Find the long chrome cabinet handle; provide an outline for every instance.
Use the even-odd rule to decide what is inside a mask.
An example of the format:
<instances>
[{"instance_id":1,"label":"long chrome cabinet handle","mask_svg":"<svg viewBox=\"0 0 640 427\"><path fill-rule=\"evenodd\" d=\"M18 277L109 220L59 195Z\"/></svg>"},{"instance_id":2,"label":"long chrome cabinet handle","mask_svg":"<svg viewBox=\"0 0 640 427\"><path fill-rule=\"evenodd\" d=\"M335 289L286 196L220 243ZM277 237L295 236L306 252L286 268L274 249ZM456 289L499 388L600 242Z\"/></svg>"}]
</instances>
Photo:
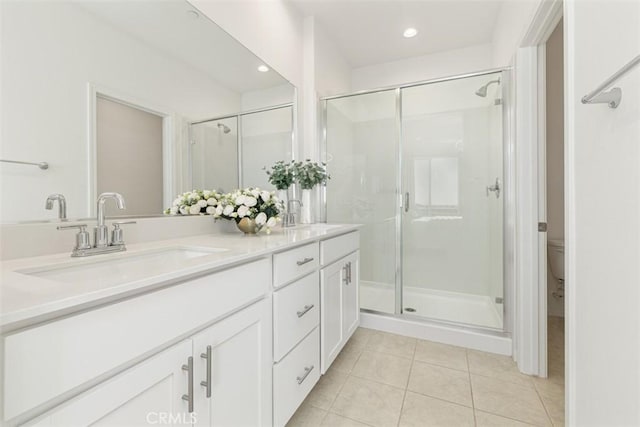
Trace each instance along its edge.
<instances>
[{"instance_id":1,"label":"long chrome cabinet handle","mask_svg":"<svg viewBox=\"0 0 640 427\"><path fill-rule=\"evenodd\" d=\"M299 385L302 384L314 368L314 365L309 366L311 367L306 367L304 368L305 372L302 376L297 377L296 379Z\"/></svg>"},{"instance_id":2,"label":"long chrome cabinet handle","mask_svg":"<svg viewBox=\"0 0 640 427\"><path fill-rule=\"evenodd\" d=\"M405 194L405 199L404 208L405 212L409 212L410 204L410 194L411 193L407 192Z\"/></svg>"},{"instance_id":3,"label":"long chrome cabinet handle","mask_svg":"<svg viewBox=\"0 0 640 427\"><path fill-rule=\"evenodd\" d=\"M313 308L314 308L314 304L310 304L312 305L305 305L302 311L297 311L297 317L300 318L302 317Z\"/></svg>"},{"instance_id":4,"label":"long chrome cabinet handle","mask_svg":"<svg viewBox=\"0 0 640 427\"><path fill-rule=\"evenodd\" d=\"M188 401L188 412L191 413L194 411L194 403L193 380L193 357L190 356L186 365L182 365L182 370L188 371L188 389L187 394L183 395L182 400Z\"/></svg>"},{"instance_id":5,"label":"long chrome cabinet handle","mask_svg":"<svg viewBox=\"0 0 640 427\"><path fill-rule=\"evenodd\" d=\"M200 357L206 360L206 380L200 382L200 385L206 388L206 397L209 398L211 397L211 392L212 384L211 380L212 376L212 346L208 345L206 349L206 353L201 353Z\"/></svg>"},{"instance_id":6,"label":"long chrome cabinet handle","mask_svg":"<svg viewBox=\"0 0 640 427\"><path fill-rule=\"evenodd\" d=\"M307 257L300 261L297 261L297 265L300 266L301 266L310 262L314 260L314 258L312 257Z\"/></svg>"},{"instance_id":7,"label":"long chrome cabinet handle","mask_svg":"<svg viewBox=\"0 0 640 427\"><path fill-rule=\"evenodd\" d=\"M348 266L347 270L348 282L350 285L352 282L352 263L350 262L348 262L347 266Z\"/></svg>"},{"instance_id":8,"label":"long chrome cabinet handle","mask_svg":"<svg viewBox=\"0 0 640 427\"><path fill-rule=\"evenodd\" d=\"M342 268L342 269L344 273L342 280L344 285L348 285L349 284L348 269L348 264L345 264Z\"/></svg>"}]
</instances>

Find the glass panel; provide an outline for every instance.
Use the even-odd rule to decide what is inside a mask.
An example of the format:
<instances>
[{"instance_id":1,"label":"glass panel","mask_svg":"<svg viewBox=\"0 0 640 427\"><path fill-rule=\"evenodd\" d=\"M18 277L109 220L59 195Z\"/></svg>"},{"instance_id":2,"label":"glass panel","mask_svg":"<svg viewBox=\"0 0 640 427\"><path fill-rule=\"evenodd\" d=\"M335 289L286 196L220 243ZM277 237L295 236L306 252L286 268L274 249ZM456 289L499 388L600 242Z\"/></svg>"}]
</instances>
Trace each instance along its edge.
<instances>
[{"instance_id":1,"label":"glass panel","mask_svg":"<svg viewBox=\"0 0 640 427\"><path fill-rule=\"evenodd\" d=\"M228 192L238 187L238 180L237 117L215 120L191 125L191 143L190 148L192 188L214 190L222 192Z\"/></svg>"},{"instance_id":2,"label":"glass panel","mask_svg":"<svg viewBox=\"0 0 640 427\"><path fill-rule=\"evenodd\" d=\"M396 97L394 91L379 92L330 100L326 101L326 154L327 170L331 177L327 186L327 221L335 223L363 223L361 230L361 261L360 304L361 308L391 313L395 312L397 184L397 170L398 136L396 118Z\"/></svg>"},{"instance_id":3,"label":"glass panel","mask_svg":"<svg viewBox=\"0 0 640 427\"><path fill-rule=\"evenodd\" d=\"M486 189L499 182L502 187L502 120L501 87L498 81L499 73L402 89L402 131L403 191L409 194L409 204L402 218L403 288L403 312L430 318L499 329L503 327L502 222L503 195Z\"/></svg>"},{"instance_id":4,"label":"glass panel","mask_svg":"<svg viewBox=\"0 0 640 427\"><path fill-rule=\"evenodd\" d=\"M288 161L292 160L292 129L293 123L292 106L271 110L242 115L241 119L242 171L242 187L257 187L267 189L276 189L268 181L268 177L264 169L269 168L277 161L281 160Z\"/></svg>"}]
</instances>

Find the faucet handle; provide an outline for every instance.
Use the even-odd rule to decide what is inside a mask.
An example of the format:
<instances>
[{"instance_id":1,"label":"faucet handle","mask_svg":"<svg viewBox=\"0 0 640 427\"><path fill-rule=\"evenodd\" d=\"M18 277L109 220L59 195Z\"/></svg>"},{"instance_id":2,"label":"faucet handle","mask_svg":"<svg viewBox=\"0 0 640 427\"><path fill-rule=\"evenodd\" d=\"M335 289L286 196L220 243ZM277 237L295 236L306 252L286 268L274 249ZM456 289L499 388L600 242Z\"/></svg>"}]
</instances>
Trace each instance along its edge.
<instances>
[{"instance_id":1,"label":"faucet handle","mask_svg":"<svg viewBox=\"0 0 640 427\"><path fill-rule=\"evenodd\" d=\"M112 223L113 227L111 238L111 245L124 245L123 234L123 230L119 227L122 225L132 224L136 224L136 221L118 221Z\"/></svg>"},{"instance_id":2,"label":"faucet handle","mask_svg":"<svg viewBox=\"0 0 640 427\"><path fill-rule=\"evenodd\" d=\"M78 225L73 225L57 226L58 231L59 230L76 229L74 228L80 229L76 235L76 250L81 249L87 249L91 248L90 239L89 233L86 230L87 224L76 224Z\"/></svg>"}]
</instances>

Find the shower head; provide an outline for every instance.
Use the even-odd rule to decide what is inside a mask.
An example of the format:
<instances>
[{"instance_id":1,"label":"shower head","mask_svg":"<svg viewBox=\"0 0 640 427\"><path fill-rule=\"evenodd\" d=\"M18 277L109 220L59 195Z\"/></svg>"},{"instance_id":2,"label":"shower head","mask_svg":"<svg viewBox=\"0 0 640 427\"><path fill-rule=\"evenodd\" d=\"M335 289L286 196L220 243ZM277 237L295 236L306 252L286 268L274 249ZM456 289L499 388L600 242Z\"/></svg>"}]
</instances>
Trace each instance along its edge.
<instances>
[{"instance_id":1,"label":"shower head","mask_svg":"<svg viewBox=\"0 0 640 427\"><path fill-rule=\"evenodd\" d=\"M498 79L490 81L478 89L475 93L478 96L482 97L486 97L487 95L487 90L489 85L493 83L495 83L500 84L500 80L498 77Z\"/></svg>"},{"instance_id":2,"label":"shower head","mask_svg":"<svg viewBox=\"0 0 640 427\"><path fill-rule=\"evenodd\" d=\"M231 130L230 128L222 123L218 123L217 126L220 129L226 134L230 132Z\"/></svg>"}]
</instances>

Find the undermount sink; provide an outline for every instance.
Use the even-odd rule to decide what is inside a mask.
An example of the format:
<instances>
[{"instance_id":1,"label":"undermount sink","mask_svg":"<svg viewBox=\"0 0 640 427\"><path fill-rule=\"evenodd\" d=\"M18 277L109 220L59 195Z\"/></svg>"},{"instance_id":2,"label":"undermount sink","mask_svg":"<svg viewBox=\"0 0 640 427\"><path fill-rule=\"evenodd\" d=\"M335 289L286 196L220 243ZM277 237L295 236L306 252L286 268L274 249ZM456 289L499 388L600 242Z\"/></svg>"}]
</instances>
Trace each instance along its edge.
<instances>
[{"instance_id":1,"label":"undermount sink","mask_svg":"<svg viewBox=\"0 0 640 427\"><path fill-rule=\"evenodd\" d=\"M173 271L186 266L189 261L200 257L228 251L226 248L171 247L167 248L128 254L126 252L115 255L104 255L105 259L100 255L95 258L85 262L39 267L18 271L18 273L39 277L57 282L71 283L88 282L98 282L101 287L122 284Z\"/></svg>"}]
</instances>

